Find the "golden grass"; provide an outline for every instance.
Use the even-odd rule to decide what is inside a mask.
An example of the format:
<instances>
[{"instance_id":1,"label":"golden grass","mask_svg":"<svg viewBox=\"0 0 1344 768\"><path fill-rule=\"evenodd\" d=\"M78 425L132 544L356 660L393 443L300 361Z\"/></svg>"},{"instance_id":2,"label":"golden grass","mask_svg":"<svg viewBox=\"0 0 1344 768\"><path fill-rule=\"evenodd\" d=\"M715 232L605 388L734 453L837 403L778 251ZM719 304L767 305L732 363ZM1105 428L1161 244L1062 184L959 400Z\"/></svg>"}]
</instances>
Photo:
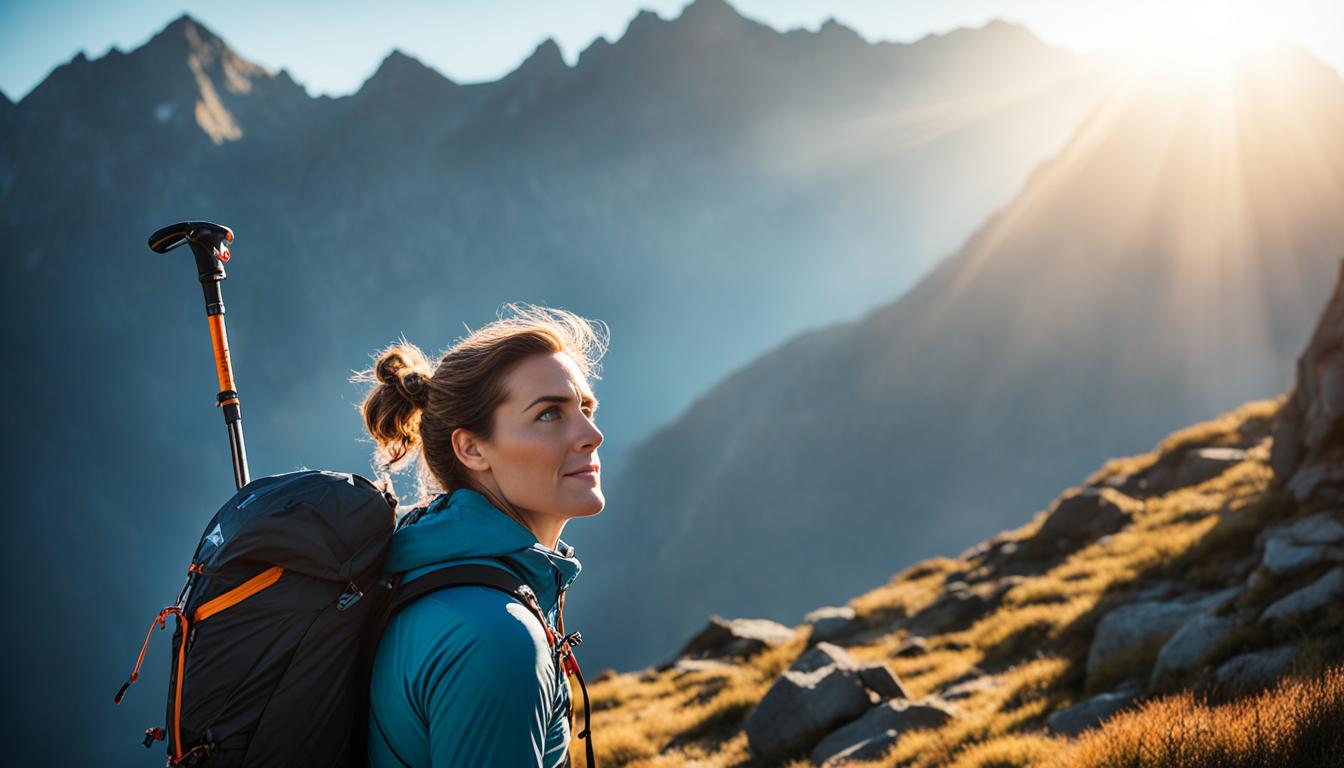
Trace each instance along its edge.
<instances>
[{"instance_id":1,"label":"golden grass","mask_svg":"<svg viewBox=\"0 0 1344 768\"><path fill-rule=\"evenodd\" d=\"M1114 717L1103 728L1081 737L1070 752L1055 763L1062 768L1269 768L1344 765L1344 667L1336 667L1317 677L1282 680L1275 688L1260 695L1237 700L1222 706L1211 706L1188 691L1147 703L1141 709Z\"/></svg>"},{"instance_id":2,"label":"golden grass","mask_svg":"<svg viewBox=\"0 0 1344 768\"><path fill-rule=\"evenodd\" d=\"M881 765L905 768L933 768L955 764L979 745L1007 738L1017 738L1016 730L1040 720L1052 709L1051 690L1059 677L1067 671L1069 661L1058 658L1041 658L1028 661L1000 672L995 676L1003 683L1000 687L981 690L966 699L954 703L958 716L940 729L907 732L883 758Z\"/></svg>"},{"instance_id":3,"label":"golden grass","mask_svg":"<svg viewBox=\"0 0 1344 768\"><path fill-rule=\"evenodd\" d=\"M1151 452L1134 456L1112 458L1087 478L1086 485L1099 485L1109 478L1129 475L1148 468L1174 453L1187 448L1231 445L1245 439L1246 435L1263 431L1289 397L1286 393L1278 397L1248 402L1231 411L1213 419L1186 427L1168 435Z\"/></svg>"}]
</instances>

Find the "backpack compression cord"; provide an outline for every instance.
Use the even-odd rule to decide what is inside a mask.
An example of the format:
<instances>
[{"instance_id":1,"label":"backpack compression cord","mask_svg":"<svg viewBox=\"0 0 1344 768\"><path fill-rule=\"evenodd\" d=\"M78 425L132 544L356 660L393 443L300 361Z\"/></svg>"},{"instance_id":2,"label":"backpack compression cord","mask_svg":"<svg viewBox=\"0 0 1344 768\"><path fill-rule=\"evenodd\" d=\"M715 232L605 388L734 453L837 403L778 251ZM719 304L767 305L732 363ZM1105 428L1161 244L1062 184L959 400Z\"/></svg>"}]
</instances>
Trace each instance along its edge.
<instances>
[{"instance_id":1,"label":"backpack compression cord","mask_svg":"<svg viewBox=\"0 0 1344 768\"><path fill-rule=\"evenodd\" d=\"M584 679L572 649L582 643L582 635L577 631L569 635L565 635L563 612L566 592L562 590L559 595L558 603L557 622L560 635L560 655L567 675L577 677L583 694L585 713L585 729L576 735L585 741L585 745L588 768L597 768L591 738L591 717L589 697ZM572 717L573 708L571 704L571 731L573 727Z\"/></svg>"}]
</instances>

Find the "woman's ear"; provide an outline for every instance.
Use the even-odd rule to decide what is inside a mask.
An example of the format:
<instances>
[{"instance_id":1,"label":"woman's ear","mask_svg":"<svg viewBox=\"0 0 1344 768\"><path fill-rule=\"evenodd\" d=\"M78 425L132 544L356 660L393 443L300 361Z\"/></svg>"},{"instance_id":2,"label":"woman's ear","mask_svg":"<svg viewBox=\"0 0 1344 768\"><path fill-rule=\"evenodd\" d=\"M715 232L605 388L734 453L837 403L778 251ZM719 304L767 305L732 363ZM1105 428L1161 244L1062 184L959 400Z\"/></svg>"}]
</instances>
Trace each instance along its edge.
<instances>
[{"instance_id":1,"label":"woman's ear","mask_svg":"<svg viewBox=\"0 0 1344 768\"><path fill-rule=\"evenodd\" d=\"M454 452L459 462L469 469L479 471L486 471L490 469L490 463L481 451L481 443L477 437L464 428L459 428L453 431L451 438Z\"/></svg>"}]
</instances>

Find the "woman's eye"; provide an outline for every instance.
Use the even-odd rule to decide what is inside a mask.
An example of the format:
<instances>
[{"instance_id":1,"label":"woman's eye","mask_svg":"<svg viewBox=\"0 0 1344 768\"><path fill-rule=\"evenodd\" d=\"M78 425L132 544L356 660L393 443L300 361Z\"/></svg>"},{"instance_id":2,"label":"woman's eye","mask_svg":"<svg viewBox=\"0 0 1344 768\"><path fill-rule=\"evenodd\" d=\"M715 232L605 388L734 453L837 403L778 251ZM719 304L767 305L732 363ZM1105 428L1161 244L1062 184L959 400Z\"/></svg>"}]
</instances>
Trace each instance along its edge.
<instances>
[{"instance_id":1,"label":"woman's eye","mask_svg":"<svg viewBox=\"0 0 1344 768\"><path fill-rule=\"evenodd\" d=\"M541 412L538 416L538 420L547 421L552 421L556 419L548 419L542 418L553 412L559 417L561 410L559 406L553 406ZM582 413L590 419L592 419L596 409L583 409Z\"/></svg>"}]
</instances>

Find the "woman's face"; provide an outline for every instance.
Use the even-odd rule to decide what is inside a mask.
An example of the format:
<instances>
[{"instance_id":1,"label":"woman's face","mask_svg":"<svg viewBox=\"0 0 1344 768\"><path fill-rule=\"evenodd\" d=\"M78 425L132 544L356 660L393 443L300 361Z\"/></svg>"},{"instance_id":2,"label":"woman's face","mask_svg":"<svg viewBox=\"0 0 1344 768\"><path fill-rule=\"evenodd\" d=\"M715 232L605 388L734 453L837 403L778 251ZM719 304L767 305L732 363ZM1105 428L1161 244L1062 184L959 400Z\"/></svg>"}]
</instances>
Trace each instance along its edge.
<instances>
[{"instance_id":1,"label":"woman's face","mask_svg":"<svg viewBox=\"0 0 1344 768\"><path fill-rule=\"evenodd\" d=\"M598 404L582 373L566 353L535 354L519 362L504 380L508 398L494 411L495 431L490 441L474 440L476 457L467 449L467 467L477 471L477 477L499 493L522 514L527 515L538 538L552 547L543 534L554 531L556 538L567 519L598 514L606 503L600 486L600 467L584 472L592 465L601 465L596 452L604 437L592 420Z\"/></svg>"}]
</instances>

